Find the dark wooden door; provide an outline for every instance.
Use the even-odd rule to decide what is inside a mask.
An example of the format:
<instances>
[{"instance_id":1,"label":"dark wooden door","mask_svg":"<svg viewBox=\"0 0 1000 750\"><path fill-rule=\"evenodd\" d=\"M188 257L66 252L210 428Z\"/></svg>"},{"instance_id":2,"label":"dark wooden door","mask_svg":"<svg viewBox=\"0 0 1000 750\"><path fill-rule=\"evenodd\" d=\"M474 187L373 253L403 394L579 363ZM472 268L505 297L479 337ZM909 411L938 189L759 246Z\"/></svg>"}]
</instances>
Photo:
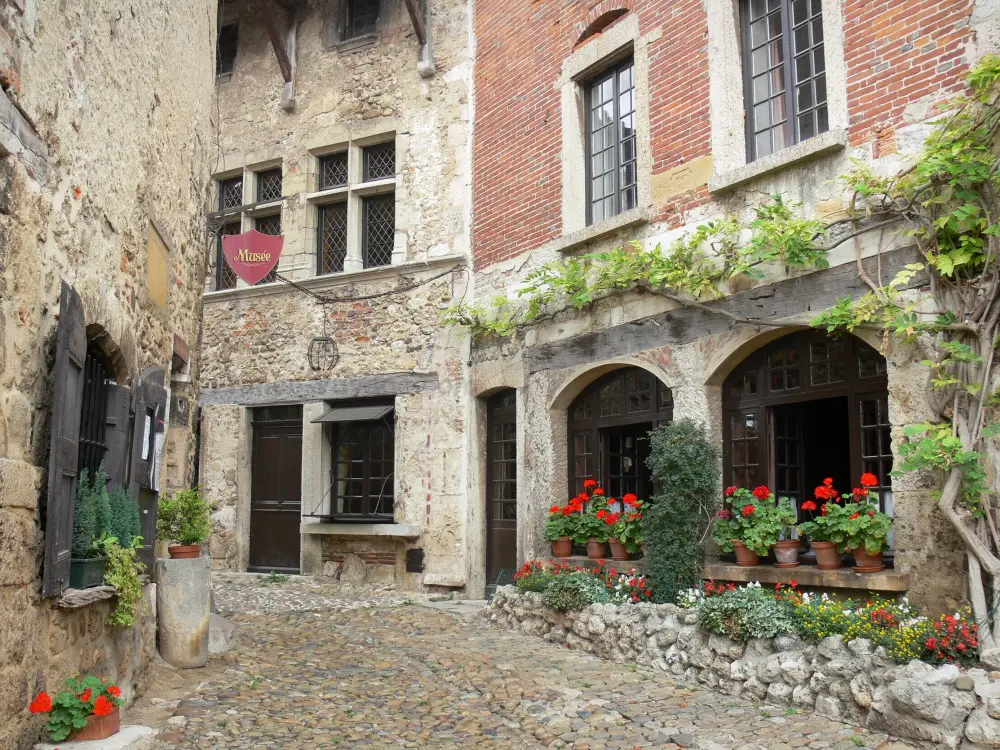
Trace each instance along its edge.
<instances>
[{"instance_id":1,"label":"dark wooden door","mask_svg":"<svg viewBox=\"0 0 1000 750\"><path fill-rule=\"evenodd\" d=\"M151 576L155 574L154 553L156 538L156 522L163 455L165 448L165 420L169 397L163 368L153 367L145 369L134 381L131 395L132 424L131 451L129 477L129 492L139 506L143 543L137 550L137 556L145 565Z\"/></svg>"},{"instance_id":2,"label":"dark wooden door","mask_svg":"<svg viewBox=\"0 0 1000 750\"><path fill-rule=\"evenodd\" d=\"M497 394L490 398L487 404L487 540L486 549L487 571L487 584L494 584L502 570L514 571L517 567L517 455L516 432L516 392L511 389Z\"/></svg>"},{"instance_id":3,"label":"dark wooden door","mask_svg":"<svg viewBox=\"0 0 1000 750\"><path fill-rule=\"evenodd\" d=\"M302 424L301 406L259 408L255 414L253 426L253 441L249 570L270 571L299 572L300 562Z\"/></svg>"}]
</instances>

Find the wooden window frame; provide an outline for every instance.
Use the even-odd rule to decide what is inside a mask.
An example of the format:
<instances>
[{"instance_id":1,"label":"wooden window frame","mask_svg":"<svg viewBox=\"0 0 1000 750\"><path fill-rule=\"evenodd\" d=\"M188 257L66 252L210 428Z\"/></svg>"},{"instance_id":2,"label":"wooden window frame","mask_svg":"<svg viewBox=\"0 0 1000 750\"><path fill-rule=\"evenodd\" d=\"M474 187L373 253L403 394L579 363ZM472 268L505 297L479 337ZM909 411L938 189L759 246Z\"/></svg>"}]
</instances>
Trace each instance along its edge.
<instances>
[{"instance_id":1,"label":"wooden window frame","mask_svg":"<svg viewBox=\"0 0 1000 750\"><path fill-rule=\"evenodd\" d=\"M360 28L355 27L357 22L354 13L357 0L341 0L342 12L341 22L342 26L341 41L344 42L360 38L377 33L382 11L382 0L368 0L375 3L375 16L370 25Z\"/></svg>"},{"instance_id":2,"label":"wooden window frame","mask_svg":"<svg viewBox=\"0 0 1000 750\"><path fill-rule=\"evenodd\" d=\"M395 410L381 419L368 422L349 422L331 423L330 447L331 451L330 476L331 481L329 521L336 522L378 523L394 523L396 478L395 473ZM334 510L341 496L338 489L340 436L348 431L355 435L362 434L366 436L365 452L361 460L363 491L361 502L362 508L360 513L346 512L338 512ZM374 460L371 456L370 450L372 437L371 430L376 427L388 432L389 440L388 445L383 441L383 449L388 451L388 457L384 455L381 461L389 464L390 472L387 476L392 477L392 492L388 495L383 495L382 501L388 500L393 512L388 514L373 512L372 504L371 467ZM377 405L381 403L392 406L392 402L367 401L364 405Z\"/></svg>"},{"instance_id":3,"label":"wooden window frame","mask_svg":"<svg viewBox=\"0 0 1000 750\"><path fill-rule=\"evenodd\" d=\"M567 467L570 495L581 492L584 479L594 478L606 486L610 471L608 453L604 435L609 428L648 424L651 429L673 420L673 398L671 389L654 374L640 367L623 367L602 375L579 394L569 407L567 418L567 445L568 463ZM650 409L629 411L628 402L630 394L627 386L628 376L638 373L650 381L652 387ZM583 433L589 433L594 452L596 463L597 474L576 473L575 436ZM621 380L621 411L618 415L600 416L600 390L617 379ZM589 404L589 416L580 415ZM646 494L651 495L653 489L649 487Z\"/></svg>"},{"instance_id":4,"label":"wooden window frame","mask_svg":"<svg viewBox=\"0 0 1000 750\"><path fill-rule=\"evenodd\" d=\"M586 197L586 222L588 226L607 220L638 206L638 147L636 85L634 56L629 54L584 83L584 118ZM613 81L613 92L614 112L612 128L614 135L614 157L612 194L614 198L614 209L612 213L595 220L594 215L593 186L594 131L592 117L594 91L609 78ZM621 183L621 173L624 166L621 153L622 149L620 99L622 92L620 88L620 74L627 69L631 71L631 79L633 131L631 138L633 144L632 163L634 180L631 184L623 187ZM628 208L622 207L622 198L630 189L634 194L634 205ZM606 200L608 196L603 196L601 201Z\"/></svg>"},{"instance_id":5,"label":"wooden window frame","mask_svg":"<svg viewBox=\"0 0 1000 750\"><path fill-rule=\"evenodd\" d=\"M757 454L756 482L774 488L776 480L775 453L770 416L776 406L842 397L847 397L849 438L850 472L855 483L875 460L883 467L892 460L883 453L876 457L865 458L862 453L861 437L861 409L866 400L878 399L887 410L888 380L884 357L860 339L852 336L834 340L817 331L804 331L783 336L751 354L732 371L723 384L723 485L744 486L736 477L736 470L748 464L733 465L734 419L744 420L752 414L756 423L755 443ZM813 384L812 366L818 363L828 364L834 360L811 359L811 345L842 342L843 381ZM772 389L767 375L772 371L786 371L787 363L773 367L769 364L772 354L784 350L798 350L798 386ZM805 486L804 470L800 479L799 496L801 500L812 500L812 487ZM891 492L891 480L880 474L885 483L877 488L882 506L886 501L886 491ZM873 359L875 367L870 376L861 377L862 361ZM748 385L754 392L737 395L736 390L747 391ZM842 492L848 492L852 487L837 487ZM782 386L788 383L781 374ZM887 421L879 424L887 429Z\"/></svg>"},{"instance_id":6,"label":"wooden window frame","mask_svg":"<svg viewBox=\"0 0 1000 750\"><path fill-rule=\"evenodd\" d=\"M825 60L826 46L825 31L822 27L822 13L814 14L809 9L813 3L821 3L823 0L739 0L739 18L742 47L742 74L744 93L745 144L748 163L770 155L829 130L829 97L826 88L827 67ZM783 59L780 64L784 79L783 93L785 116L783 128L784 143L779 149L772 146L768 154L758 155L754 114L753 69L752 57L754 49L751 33L751 2L765 3L764 21L772 12L779 11L781 19L781 46ZM809 25L817 19L824 38L817 44L810 31L810 46L796 55L793 47L794 29L803 25ZM796 58L808 55L815 60L815 49L822 47L823 70L817 75L814 61L810 68L810 76L802 81L797 81ZM798 122L799 116L809 111L813 113L813 132L805 137L800 136ZM809 85L812 92L812 105L802 108L798 107L797 87ZM806 3L806 20L797 24L793 21L793 5L796 1ZM822 107L817 102L817 87L812 85L822 77L824 96ZM825 127L820 126L821 109L825 118ZM771 43L770 39L763 46Z\"/></svg>"}]
</instances>

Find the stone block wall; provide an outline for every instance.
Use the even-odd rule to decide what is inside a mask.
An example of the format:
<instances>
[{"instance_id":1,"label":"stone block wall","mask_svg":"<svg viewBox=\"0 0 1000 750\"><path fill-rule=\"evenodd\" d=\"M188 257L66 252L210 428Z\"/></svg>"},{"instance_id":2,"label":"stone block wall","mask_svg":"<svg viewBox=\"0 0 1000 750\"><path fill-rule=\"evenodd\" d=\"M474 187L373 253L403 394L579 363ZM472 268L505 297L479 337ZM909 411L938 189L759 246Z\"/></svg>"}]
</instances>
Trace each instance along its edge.
<instances>
[{"instance_id":1,"label":"stone block wall","mask_svg":"<svg viewBox=\"0 0 1000 750\"><path fill-rule=\"evenodd\" d=\"M696 611L682 609L670 604L592 605L579 612L561 613L543 606L540 594L519 592L514 586L500 587L485 611L491 624L619 662L633 662L690 683L696 682L725 694L745 696L772 705L812 710L825 717L889 733L904 739L929 742L941 747L1000 748L1000 682L982 669L961 669L951 664L936 667L916 660L900 666L865 638L846 642L839 636L830 636L815 645L793 635L738 643L726 636L706 633L698 628Z\"/></svg>"}]
</instances>

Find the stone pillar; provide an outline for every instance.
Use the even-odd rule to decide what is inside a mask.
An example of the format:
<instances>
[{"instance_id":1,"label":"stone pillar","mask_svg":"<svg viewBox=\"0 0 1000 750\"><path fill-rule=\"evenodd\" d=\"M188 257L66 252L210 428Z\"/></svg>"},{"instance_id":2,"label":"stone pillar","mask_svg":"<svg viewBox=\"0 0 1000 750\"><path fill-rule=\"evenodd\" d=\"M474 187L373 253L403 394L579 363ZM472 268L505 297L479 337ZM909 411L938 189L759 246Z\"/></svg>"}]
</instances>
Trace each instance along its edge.
<instances>
[{"instance_id":1,"label":"stone pillar","mask_svg":"<svg viewBox=\"0 0 1000 750\"><path fill-rule=\"evenodd\" d=\"M208 556L188 559L156 559L157 603L157 631L160 654L170 665L181 668L191 668L205 666L208 656L211 585L210 572L212 559Z\"/></svg>"},{"instance_id":2,"label":"stone pillar","mask_svg":"<svg viewBox=\"0 0 1000 750\"><path fill-rule=\"evenodd\" d=\"M325 402L306 402L303 406L301 481L301 524L312 523L318 519L307 517L328 513L330 500L326 490L330 475L331 450L328 444L327 432L323 424L314 424L313 420L322 416L329 408ZM301 534L300 573L304 575L321 575L323 570L322 547L322 537L314 534Z\"/></svg>"}]
</instances>

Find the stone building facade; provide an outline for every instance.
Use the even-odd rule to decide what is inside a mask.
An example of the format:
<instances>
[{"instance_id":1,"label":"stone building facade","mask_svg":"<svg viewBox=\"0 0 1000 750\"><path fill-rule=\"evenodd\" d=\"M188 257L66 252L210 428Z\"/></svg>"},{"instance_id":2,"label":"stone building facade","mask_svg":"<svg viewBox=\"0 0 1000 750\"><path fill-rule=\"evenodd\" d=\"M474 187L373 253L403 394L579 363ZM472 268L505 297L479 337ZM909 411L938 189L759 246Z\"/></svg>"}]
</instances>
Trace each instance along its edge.
<instances>
[{"instance_id":1,"label":"stone building facade","mask_svg":"<svg viewBox=\"0 0 1000 750\"><path fill-rule=\"evenodd\" d=\"M476 300L513 295L528 273L553 259L606 250L634 240L649 248L669 242L706 220L732 214L747 222L769 194L800 202L807 216L823 218L844 210L846 194L836 180L857 157L887 175L919 151L937 103L962 90L963 76L978 56L996 50L997 3L907 1L887 6L829 0L783 3L635 0L541 3L522 15L500 0L481 0L476 7L476 109L473 194ZM584 477L601 479L613 494L644 489L642 433L663 420L688 417L707 424L723 449L725 485L764 483L799 500L832 473L839 487L852 487L862 470L879 474L881 504L895 516L890 592L903 590L928 611L949 611L964 597L963 547L933 505L927 478L888 476L905 424L928 420L923 344L884 346L878 337L833 341L807 329L810 319L845 295L862 295L853 243L832 250L829 270L789 274L775 267L753 288L735 287L719 307L769 324L751 327L649 295L627 293L535 325L508 341L472 345L469 383L475 416L469 423L468 507L478 514L468 528L488 551L498 505L511 503L511 487L500 498L488 473L497 465L491 416L498 394L506 394L508 412L493 419L516 432L516 563L548 554L543 532L548 507L579 491ZM868 263L879 249L886 278L914 257L903 235L890 233L861 246ZM483 565L470 575L470 590L479 592L486 582ZM831 430L814 436L818 421Z\"/></svg>"},{"instance_id":2,"label":"stone building facade","mask_svg":"<svg viewBox=\"0 0 1000 750\"><path fill-rule=\"evenodd\" d=\"M220 114L220 152L212 167L217 234L208 248L214 263L205 287L201 383L201 482L216 505L211 551L215 570L283 570L339 576L342 580L393 582L405 587L465 588L469 563L463 469L465 458L465 336L440 325L442 311L468 292L471 220L472 52L468 4L455 0L438 2L315 0L297 3L226 3L222 11L215 103ZM285 236L276 274L251 287L231 274L217 237L254 230Z\"/></svg>"},{"instance_id":3,"label":"stone building facade","mask_svg":"<svg viewBox=\"0 0 1000 750\"><path fill-rule=\"evenodd\" d=\"M60 566L69 566L66 538L54 527L71 528L80 429L95 440L88 455L104 460L118 481L129 482L136 387L153 384L162 397L154 406L145 469L156 468L143 479L133 470L134 489L147 499L160 488L191 482L194 446L191 413L204 272L204 221L211 141L214 4L194 0L125 5L100 1L72 4L9 0L0 10L0 417L0 748L24 748L37 739L44 722L28 713L27 704L40 689L58 690L65 678L84 670L116 677L128 696L142 689L154 648L151 609L134 628L105 626L111 602L73 598ZM105 395L113 390L120 412L81 414L84 358L95 387Z\"/></svg>"}]
</instances>

